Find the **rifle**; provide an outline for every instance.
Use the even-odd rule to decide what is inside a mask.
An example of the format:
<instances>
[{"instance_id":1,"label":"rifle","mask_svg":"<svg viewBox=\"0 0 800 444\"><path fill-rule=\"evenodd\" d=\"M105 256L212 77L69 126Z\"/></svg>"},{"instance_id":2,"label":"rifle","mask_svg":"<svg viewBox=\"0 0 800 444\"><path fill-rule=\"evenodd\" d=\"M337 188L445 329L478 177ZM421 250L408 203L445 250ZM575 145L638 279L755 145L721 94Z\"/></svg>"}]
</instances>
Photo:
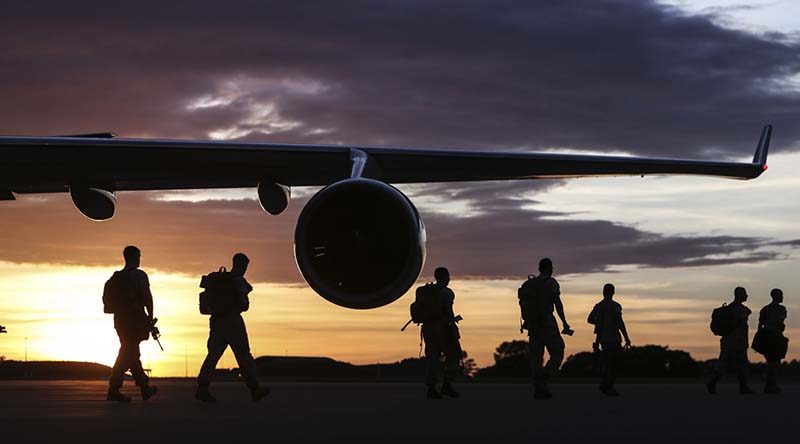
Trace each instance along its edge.
<instances>
[{"instance_id":1,"label":"rifle","mask_svg":"<svg viewBox=\"0 0 800 444\"><path fill-rule=\"evenodd\" d=\"M150 324L149 329L149 331L152 337L157 343L162 351L164 351L162 344L160 343L160 339L161 335L159 329L155 326L159 319L155 318L154 318Z\"/></svg>"}]
</instances>

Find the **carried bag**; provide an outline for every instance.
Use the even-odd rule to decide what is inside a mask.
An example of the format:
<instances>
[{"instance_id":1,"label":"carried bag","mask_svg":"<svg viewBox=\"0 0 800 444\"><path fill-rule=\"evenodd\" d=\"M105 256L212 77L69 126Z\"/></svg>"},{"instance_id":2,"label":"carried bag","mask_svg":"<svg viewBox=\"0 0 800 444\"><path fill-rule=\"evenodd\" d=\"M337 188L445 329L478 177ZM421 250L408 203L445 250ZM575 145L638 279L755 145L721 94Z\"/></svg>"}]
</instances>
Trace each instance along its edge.
<instances>
[{"instance_id":1,"label":"carried bag","mask_svg":"<svg viewBox=\"0 0 800 444\"><path fill-rule=\"evenodd\" d=\"M712 312L710 327L713 334L717 336L725 336L731 333L736 328L736 323L735 314L731 306L724 304L722 306L715 309Z\"/></svg>"},{"instance_id":2,"label":"carried bag","mask_svg":"<svg viewBox=\"0 0 800 444\"><path fill-rule=\"evenodd\" d=\"M543 287L544 280L538 278L533 275L529 275L527 280L521 286L518 290L518 297L522 322L520 330L526 329L530 330L533 326L538 325L545 319L550 312L545 307L546 302Z\"/></svg>"},{"instance_id":3,"label":"carried bag","mask_svg":"<svg viewBox=\"0 0 800 444\"><path fill-rule=\"evenodd\" d=\"M133 305L134 302L131 290L129 286L129 281L126 277L125 273L121 271L115 271L105 284L102 299L104 313L110 314L114 314L129 310Z\"/></svg>"},{"instance_id":4,"label":"carried bag","mask_svg":"<svg viewBox=\"0 0 800 444\"><path fill-rule=\"evenodd\" d=\"M422 324L437 321L443 319L443 306L440 295L442 290L434 283L429 282L424 285L417 288L414 302L410 306L411 321L416 324Z\"/></svg>"},{"instance_id":5,"label":"carried bag","mask_svg":"<svg viewBox=\"0 0 800 444\"><path fill-rule=\"evenodd\" d=\"M200 287L204 289L199 295L199 309L201 314L206 315L223 315L231 313L235 310L237 301L237 295L236 286L233 280L233 276L224 266L217 271L201 277Z\"/></svg>"},{"instance_id":6,"label":"carried bag","mask_svg":"<svg viewBox=\"0 0 800 444\"><path fill-rule=\"evenodd\" d=\"M768 359L776 359L780 360L785 358L788 351L788 338L780 334L762 328L757 331L753 338L752 345L753 350L754 350Z\"/></svg>"}]
</instances>

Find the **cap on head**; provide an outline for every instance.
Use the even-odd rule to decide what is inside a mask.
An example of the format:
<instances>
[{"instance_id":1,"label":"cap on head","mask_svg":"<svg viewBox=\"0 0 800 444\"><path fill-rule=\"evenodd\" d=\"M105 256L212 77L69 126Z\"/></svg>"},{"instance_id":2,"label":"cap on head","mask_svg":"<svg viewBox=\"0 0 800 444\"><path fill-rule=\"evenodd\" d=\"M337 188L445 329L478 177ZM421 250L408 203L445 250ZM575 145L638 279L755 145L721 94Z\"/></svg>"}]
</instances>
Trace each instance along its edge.
<instances>
[{"instance_id":1,"label":"cap on head","mask_svg":"<svg viewBox=\"0 0 800 444\"><path fill-rule=\"evenodd\" d=\"M249 258L243 253L239 252L234 255L232 260L233 264L234 267L241 266L245 266L250 263L249 262Z\"/></svg>"},{"instance_id":2,"label":"cap on head","mask_svg":"<svg viewBox=\"0 0 800 444\"><path fill-rule=\"evenodd\" d=\"M443 267L439 267L435 269L434 273L434 277L438 283L439 282L449 281L450 277L449 271L447 268Z\"/></svg>"},{"instance_id":3,"label":"cap on head","mask_svg":"<svg viewBox=\"0 0 800 444\"><path fill-rule=\"evenodd\" d=\"M126 263L133 263L139 260L141 256L141 252L139 248L133 245L129 245L124 248L123 253L124 258Z\"/></svg>"},{"instance_id":4,"label":"cap on head","mask_svg":"<svg viewBox=\"0 0 800 444\"><path fill-rule=\"evenodd\" d=\"M742 301L743 301L747 300L747 296L748 296L744 287L736 287L734 291L734 294L735 300Z\"/></svg>"},{"instance_id":5,"label":"cap on head","mask_svg":"<svg viewBox=\"0 0 800 444\"><path fill-rule=\"evenodd\" d=\"M604 297L609 297L614 295L615 293L615 287L614 285L610 283L606 283L603 288L603 293Z\"/></svg>"},{"instance_id":6,"label":"cap on head","mask_svg":"<svg viewBox=\"0 0 800 444\"><path fill-rule=\"evenodd\" d=\"M545 273L554 271L553 270L553 264L551 259L549 258L543 258L539 261L539 265L538 267L540 272L545 272Z\"/></svg>"},{"instance_id":7,"label":"cap on head","mask_svg":"<svg viewBox=\"0 0 800 444\"><path fill-rule=\"evenodd\" d=\"M771 290L770 295L774 300L783 299L783 292L781 289L775 288Z\"/></svg>"}]
</instances>

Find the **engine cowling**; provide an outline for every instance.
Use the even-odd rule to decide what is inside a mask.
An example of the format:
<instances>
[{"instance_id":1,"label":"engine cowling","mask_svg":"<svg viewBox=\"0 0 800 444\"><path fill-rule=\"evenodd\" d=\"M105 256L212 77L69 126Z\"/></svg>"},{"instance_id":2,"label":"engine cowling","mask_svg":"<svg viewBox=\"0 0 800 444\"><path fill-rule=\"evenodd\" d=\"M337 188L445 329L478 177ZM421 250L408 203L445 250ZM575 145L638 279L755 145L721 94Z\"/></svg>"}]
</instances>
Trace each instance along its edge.
<instances>
[{"instance_id":1,"label":"engine cowling","mask_svg":"<svg viewBox=\"0 0 800 444\"><path fill-rule=\"evenodd\" d=\"M116 204L116 197L114 192L99 188L82 185L71 185L69 189L71 198L75 206L83 215L92 220L97 221L104 221L112 218L115 212Z\"/></svg>"},{"instance_id":2,"label":"engine cowling","mask_svg":"<svg viewBox=\"0 0 800 444\"><path fill-rule=\"evenodd\" d=\"M341 181L328 186L317 193L307 204L300 214L295 233L295 257L301 273L312 288L325 299L340 306L356 309L376 308L393 302L405 293L418 278L425 260L425 228L418 212L409 199L393 186L372 179L356 178Z\"/></svg>"}]
</instances>

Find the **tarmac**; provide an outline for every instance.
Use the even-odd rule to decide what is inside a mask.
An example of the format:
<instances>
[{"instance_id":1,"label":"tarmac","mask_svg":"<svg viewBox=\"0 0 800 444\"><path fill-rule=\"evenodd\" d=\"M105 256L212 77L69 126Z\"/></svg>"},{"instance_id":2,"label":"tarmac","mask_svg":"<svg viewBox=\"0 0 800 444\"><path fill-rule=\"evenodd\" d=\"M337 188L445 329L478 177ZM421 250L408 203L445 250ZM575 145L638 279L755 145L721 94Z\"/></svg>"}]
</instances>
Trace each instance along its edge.
<instances>
[{"instance_id":1,"label":"tarmac","mask_svg":"<svg viewBox=\"0 0 800 444\"><path fill-rule=\"evenodd\" d=\"M153 380L160 392L148 402L142 402L134 385L126 383L125 391L135 399L130 405L105 402L106 381L0 381L0 440L4 443L26 442L183 443L224 443L249 439L255 442L394 443L446 442L459 443L492 443L496 442L621 443L798 442L795 409L800 399L800 385L785 386L783 394L739 396L736 385L721 385L718 396L708 395L701 384L619 384L621 398L604 398L593 384L553 384L554 399L534 402L530 386L523 384L464 383L456 386L463 398L427 401L423 384L406 383L271 383L272 394L259 403L253 403L244 384L228 382L211 385L217 404L204 404L193 400L194 382L187 380Z\"/></svg>"}]
</instances>

